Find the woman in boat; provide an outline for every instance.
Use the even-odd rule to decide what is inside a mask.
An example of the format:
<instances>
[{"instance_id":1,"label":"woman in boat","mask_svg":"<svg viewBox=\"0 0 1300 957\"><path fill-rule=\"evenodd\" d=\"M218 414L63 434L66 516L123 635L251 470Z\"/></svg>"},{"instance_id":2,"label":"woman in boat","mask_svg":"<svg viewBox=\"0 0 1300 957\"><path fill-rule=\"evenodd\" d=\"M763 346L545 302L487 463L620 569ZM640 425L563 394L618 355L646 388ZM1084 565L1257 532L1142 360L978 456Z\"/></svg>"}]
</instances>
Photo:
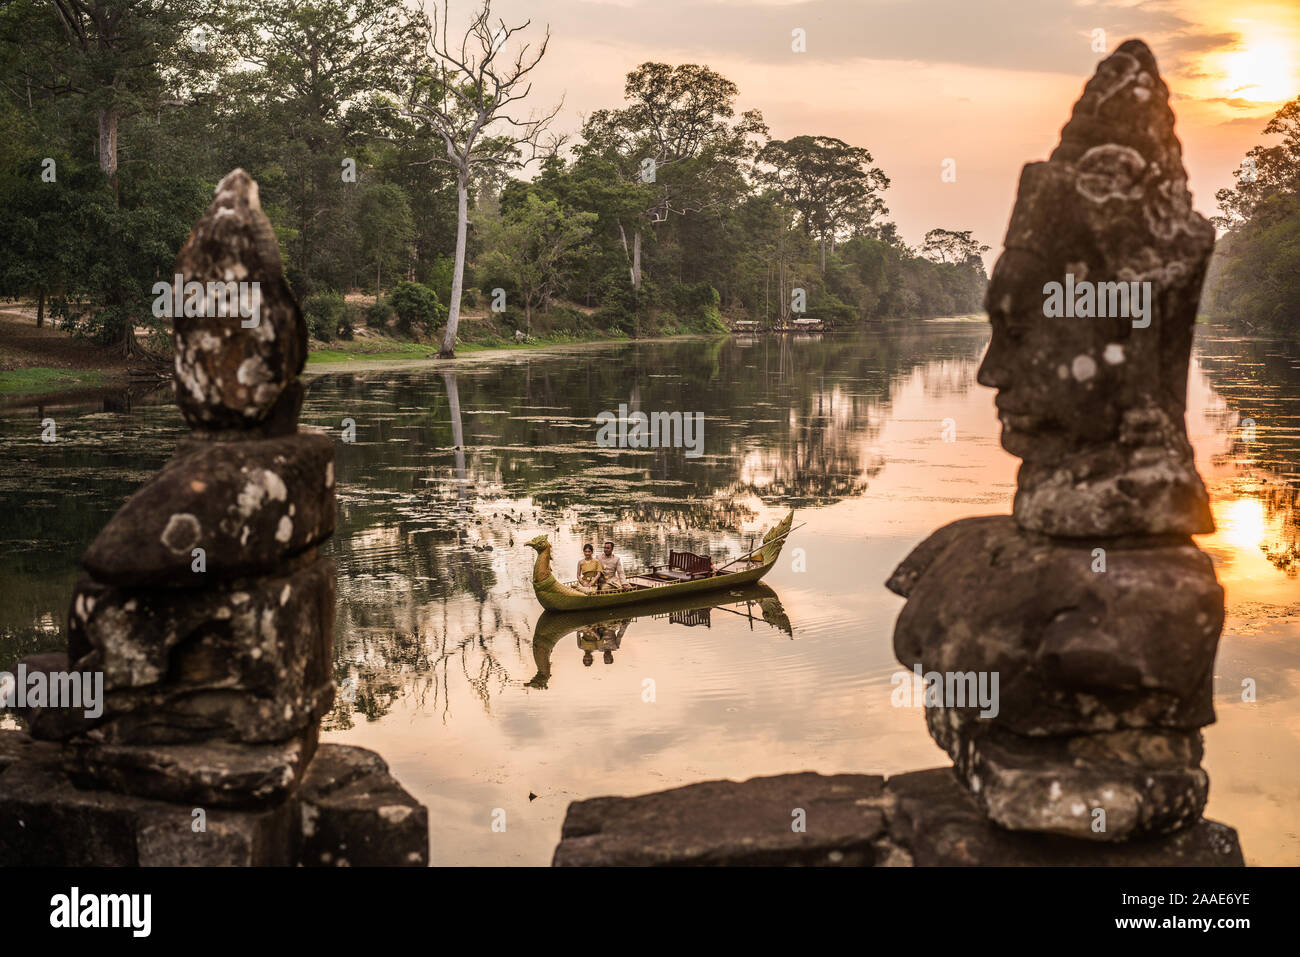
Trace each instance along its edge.
<instances>
[{"instance_id":1,"label":"woman in boat","mask_svg":"<svg viewBox=\"0 0 1300 957\"><path fill-rule=\"evenodd\" d=\"M600 561L594 558L594 547L590 543L583 547L584 558L577 565L577 588L587 594L594 594L598 591L603 575L603 569Z\"/></svg>"}]
</instances>

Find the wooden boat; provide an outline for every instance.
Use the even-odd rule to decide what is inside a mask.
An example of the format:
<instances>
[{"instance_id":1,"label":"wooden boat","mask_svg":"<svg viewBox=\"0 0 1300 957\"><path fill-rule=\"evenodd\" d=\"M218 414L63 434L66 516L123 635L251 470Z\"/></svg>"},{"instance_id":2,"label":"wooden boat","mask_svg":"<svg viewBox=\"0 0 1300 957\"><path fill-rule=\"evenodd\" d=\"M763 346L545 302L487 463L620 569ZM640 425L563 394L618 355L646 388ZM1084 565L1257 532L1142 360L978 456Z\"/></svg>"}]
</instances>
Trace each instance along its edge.
<instances>
[{"instance_id":1,"label":"wooden boat","mask_svg":"<svg viewBox=\"0 0 1300 957\"><path fill-rule=\"evenodd\" d=\"M576 587L576 582L559 583L551 571L551 546L546 535L540 535L525 544L538 552L533 575L533 585L536 596L545 609L555 611L578 611L610 608L746 585L760 580L774 565L791 530L794 513L792 511L765 535L762 544L751 552L722 566L719 571L708 571L708 559L688 553L671 553L668 564L651 566L647 571L629 578L629 588L617 591L610 590L589 594ZM729 566L736 571L726 571Z\"/></svg>"},{"instance_id":2,"label":"wooden boat","mask_svg":"<svg viewBox=\"0 0 1300 957\"><path fill-rule=\"evenodd\" d=\"M707 618L709 612L716 610L728 611L754 622L763 622L782 634L793 637L793 626L776 593L767 585L758 583L727 590L645 601L632 611L604 610L572 611L568 612L542 611L535 626L532 639L532 648L537 674L525 685L539 689L547 689L551 674L552 650L566 637L585 630L594 631L599 635L608 630L625 631L633 622L650 618L667 618L670 622L692 627L700 623L701 612ZM726 606L746 605L745 613Z\"/></svg>"}]
</instances>

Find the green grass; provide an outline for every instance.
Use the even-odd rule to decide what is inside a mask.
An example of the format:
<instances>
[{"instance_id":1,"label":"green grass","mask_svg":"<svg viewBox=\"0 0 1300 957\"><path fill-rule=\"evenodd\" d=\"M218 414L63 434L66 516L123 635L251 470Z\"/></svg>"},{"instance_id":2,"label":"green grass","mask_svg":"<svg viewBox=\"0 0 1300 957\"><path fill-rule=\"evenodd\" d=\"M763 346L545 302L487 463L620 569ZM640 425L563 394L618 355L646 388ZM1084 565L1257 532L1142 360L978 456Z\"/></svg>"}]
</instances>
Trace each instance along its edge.
<instances>
[{"instance_id":1,"label":"green grass","mask_svg":"<svg viewBox=\"0 0 1300 957\"><path fill-rule=\"evenodd\" d=\"M436 357L437 347L410 343L380 343L370 342L352 347L333 347L311 352L308 358L309 364L372 360L416 360Z\"/></svg>"},{"instance_id":2,"label":"green grass","mask_svg":"<svg viewBox=\"0 0 1300 957\"><path fill-rule=\"evenodd\" d=\"M95 370L77 370L46 368L37 367L6 371L0 371L0 395L14 395L37 394L77 388L95 387L103 384L105 377L103 372Z\"/></svg>"}]
</instances>

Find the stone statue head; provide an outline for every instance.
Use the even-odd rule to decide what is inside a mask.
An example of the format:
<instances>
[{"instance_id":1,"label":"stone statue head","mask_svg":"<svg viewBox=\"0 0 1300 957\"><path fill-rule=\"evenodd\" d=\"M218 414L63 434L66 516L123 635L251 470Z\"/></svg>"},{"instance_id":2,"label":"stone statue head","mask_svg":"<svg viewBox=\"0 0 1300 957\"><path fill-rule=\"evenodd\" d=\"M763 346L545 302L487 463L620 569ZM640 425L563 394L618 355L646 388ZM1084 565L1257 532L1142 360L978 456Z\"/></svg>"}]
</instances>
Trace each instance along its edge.
<instances>
[{"instance_id":1,"label":"stone statue head","mask_svg":"<svg viewBox=\"0 0 1300 957\"><path fill-rule=\"evenodd\" d=\"M1023 460L1014 514L1024 528L1067 537L1206 532L1212 530L1205 490L1194 468L1184 422L1186 380L1200 288L1213 243L1213 227L1192 209L1166 89L1147 46L1130 40L1098 66L1049 160L1024 167L1002 255L995 266L986 302L994 335L978 376L981 384L996 389L1004 448Z\"/></svg>"}]
</instances>

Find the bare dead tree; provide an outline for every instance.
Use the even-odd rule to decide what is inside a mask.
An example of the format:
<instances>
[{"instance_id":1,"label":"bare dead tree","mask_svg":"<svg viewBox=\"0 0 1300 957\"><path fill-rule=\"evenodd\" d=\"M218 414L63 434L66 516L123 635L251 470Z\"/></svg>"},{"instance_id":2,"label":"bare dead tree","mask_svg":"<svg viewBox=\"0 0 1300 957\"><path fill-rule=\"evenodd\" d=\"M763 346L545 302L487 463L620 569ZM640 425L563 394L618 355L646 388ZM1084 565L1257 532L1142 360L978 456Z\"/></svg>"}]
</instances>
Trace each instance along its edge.
<instances>
[{"instance_id":1,"label":"bare dead tree","mask_svg":"<svg viewBox=\"0 0 1300 957\"><path fill-rule=\"evenodd\" d=\"M443 140L446 156L435 155L430 160L451 166L457 174L458 209L455 259L447 325L439 357L453 357L460 310L467 237L469 190L474 182L509 169L518 169L559 148L560 141L553 139L543 145L542 138L563 103L549 113L520 120L511 115L511 106L527 98L531 90L530 74L544 56L550 39L549 27L538 48L525 43L512 58L501 53L509 38L530 26L531 20L512 28L499 18L493 27L489 0L485 0L456 47L448 39L448 5L444 0L440 16L436 4L431 15L421 10L420 29L425 48L410 62L410 91L405 101L396 106L399 115L431 129Z\"/></svg>"}]
</instances>

